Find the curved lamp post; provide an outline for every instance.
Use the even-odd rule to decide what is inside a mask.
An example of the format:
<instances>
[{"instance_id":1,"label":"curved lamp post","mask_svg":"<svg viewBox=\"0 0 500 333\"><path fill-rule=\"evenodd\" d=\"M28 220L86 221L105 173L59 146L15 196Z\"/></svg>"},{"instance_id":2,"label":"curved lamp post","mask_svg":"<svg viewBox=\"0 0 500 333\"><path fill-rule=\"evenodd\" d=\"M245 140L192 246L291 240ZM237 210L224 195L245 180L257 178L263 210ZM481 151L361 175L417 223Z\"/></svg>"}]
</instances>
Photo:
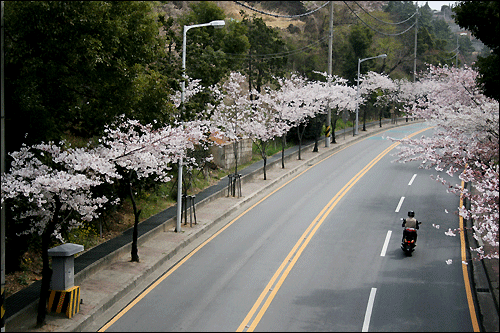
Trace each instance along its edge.
<instances>
[{"instance_id":1,"label":"curved lamp post","mask_svg":"<svg viewBox=\"0 0 500 333\"><path fill-rule=\"evenodd\" d=\"M222 28L225 24L225 20L215 20L208 23L184 26L183 27L183 41L182 58L182 62L183 80L181 84L181 107L183 107L185 98L185 80L188 78L185 72L186 66L186 35L188 30L192 28L202 27L209 26L213 26L217 28ZM182 201L182 161L183 161L181 156L179 160L178 173L178 182L177 205L177 213L176 228L176 232L180 232L181 230ZM182 114L181 116L181 124L182 122Z\"/></svg>"},{"instance_id":2,"label":"curved lamp post","mask_svg":"<svg viewBox=\"0 0 500 333\"><path fill-rule=\"evenodd\" d=\"M358 113L359 107L358 103L359 95L359 90L360 70L360 66L361 62L372 59L381 58L386 58L387 56L386 54L382 54L375 57L371 57L362 59L358 59L358 66L357 81L356 100L356 117L355 124L354 135L358 135Z\"/></svg>"}]
</instances>

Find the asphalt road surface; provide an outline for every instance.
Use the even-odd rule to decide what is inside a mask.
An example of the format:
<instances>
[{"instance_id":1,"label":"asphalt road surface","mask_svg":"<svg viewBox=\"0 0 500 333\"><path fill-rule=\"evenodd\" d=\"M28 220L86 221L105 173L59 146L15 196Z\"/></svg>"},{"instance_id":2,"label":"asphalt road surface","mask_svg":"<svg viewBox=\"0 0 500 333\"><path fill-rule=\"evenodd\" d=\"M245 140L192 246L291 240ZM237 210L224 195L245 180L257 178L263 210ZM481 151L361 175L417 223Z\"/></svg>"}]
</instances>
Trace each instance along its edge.
<instances>
[{"instance_id":1,"label":"asphalt road surface","mask_svg":"<svg viewBox=\"0 0 500 333\"><path fill-rule=\"evenodd\" d=\"M446 187L430 178L437 171L418 168L418 163L391 163L398 148L387 136L399 138L416 133L430 135L432 130L419 123L390 130L348 146L309 168L245 214L234 220L214 238L185 258L175 271L171 272L152 290L146 290L143 298L117 317L107 331L427 331L472 331L474 319L470 311L461 261L461 238L445 236L444 231L458 227L459 219L456 213L459 202L458 196L447 193ZM401 221L412 209L421 222L416 250L412 257L406 257L400 248L402 232ZM459 184L459 179L440 174L444 178Z\"/></svg>"}]
</instances>

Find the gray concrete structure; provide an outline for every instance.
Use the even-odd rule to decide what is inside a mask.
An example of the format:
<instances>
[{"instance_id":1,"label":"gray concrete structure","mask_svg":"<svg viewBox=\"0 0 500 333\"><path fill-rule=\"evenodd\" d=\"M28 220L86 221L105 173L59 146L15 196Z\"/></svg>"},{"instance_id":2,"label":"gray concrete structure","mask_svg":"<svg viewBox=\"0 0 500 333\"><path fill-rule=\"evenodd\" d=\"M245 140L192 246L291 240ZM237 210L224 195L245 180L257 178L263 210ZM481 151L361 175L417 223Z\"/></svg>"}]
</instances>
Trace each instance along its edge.
<instances>
[{"instance_id":1,"label":"gray concrete structure","mask_svg":"<svg viewBox=\"0 0 500 333\"><path fill-rule=\"evenodd\" d=\"M48 254L52 257L52 265L53 273L51 283L51 290L67 290L74 286L74 255L85 250L83 245L67 243L48 250Z\"/></svg>"}]
</instances>

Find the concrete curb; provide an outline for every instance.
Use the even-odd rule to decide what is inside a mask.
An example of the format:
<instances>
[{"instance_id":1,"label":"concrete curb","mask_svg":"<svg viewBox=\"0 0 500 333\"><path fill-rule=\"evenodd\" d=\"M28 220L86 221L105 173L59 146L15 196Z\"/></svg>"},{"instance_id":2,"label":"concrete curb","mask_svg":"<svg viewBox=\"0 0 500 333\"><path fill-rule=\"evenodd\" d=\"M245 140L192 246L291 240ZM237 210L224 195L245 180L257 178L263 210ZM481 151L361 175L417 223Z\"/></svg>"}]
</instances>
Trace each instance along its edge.
<instances>
[{"instance_id":1,"label":"concrete curb","mask_svg":"<svg viewBox=\"0 0 500 333\"><path fill-rule=\"evenodd\" d=\"M480 330L484 332L499 332L499 295L498 259L488 259L478 260L478 256L476 252L470 251L470 248L476 248L484 245L482 241L478 241L474 237L475 232L472 229L474 223L473 219L464 221L466 230L466 244L469 257L471 260L471 264L469 268L469 273L471 277L474 299L477 315L479 319ZM465 187L474 192L475 191L469 182ZM464 204L470 208L470 202L467 200ZM496 261L496 272L493 267Z\"/></svg>"}]
</instances>

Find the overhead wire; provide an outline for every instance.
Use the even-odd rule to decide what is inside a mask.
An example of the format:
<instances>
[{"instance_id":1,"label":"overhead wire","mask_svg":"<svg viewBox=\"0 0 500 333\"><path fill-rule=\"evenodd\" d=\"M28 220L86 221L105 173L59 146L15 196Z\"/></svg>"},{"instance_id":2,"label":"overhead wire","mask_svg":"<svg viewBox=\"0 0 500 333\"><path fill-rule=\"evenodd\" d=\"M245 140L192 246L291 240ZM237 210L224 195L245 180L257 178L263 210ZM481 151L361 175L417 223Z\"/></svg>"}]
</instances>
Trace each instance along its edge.
<instances>
[{"instance_id":1,"label":"overhead wire","mask_svg":"<svg viewBox=\"0 0 500 333\"><path fill-rule=\"evenodd\" d=\"M235 58L250 58L269 59L280 58L299 53L305 50L306 49L311 48L327 39L329 37L328 35L322 37L315 42L307 45L299 49L290 51L277 53L261 54L254 54L250 55L246 54L237 54L225 53L225 56L227 56Z\"/></svg>"},{"instance_id":2,"label":"overhead wire","mask_svg":"<svg viewBox=\"0 0 500 333\"><path fill-rule=\"evenodd\" d=\"M457 55L462 55L457 51L453 56L447 59L442 60L444 61L448 61L457 57ZM451 52L453 52L452 50Z\"/></svg>"},{"instance_id":3,"label":"overhead wire","mask_svg":"<svg viewBox=\"0 0 500 333\"><path fill-rule=\"evenodd\" d=\"M368 24L358 16L352 8L348 5L346 1L343 1L344 3L359 20L369 28L375 31L380 34L387 36L396 36L401 35L405 33L411 29L415 26L416 22L413 23L410 27L403 31L399 33L391 34L382 32L374 28Z\"/></svg>"},{"instance_id":4,"label":"overhead wire","mask_svg":"<svg viewBox=\"0 0 500 333\"><path fill-rule=\"evenodd\" d=\"M225 53L225 57L226 56L234 58L246 59L251 58L268 59L272 59L285 57L299 53L307 49L315 46L322 42L330 36L324 36L319 39L315 42L305 46L299 49L285 52L265 54L254 54L250 55L246 54L235 54ZM310 15L324 7L332 1L328 1L319 7L313 10L306 13L295 15L280 15L266 12L256 9L245 4L239 1L232 1L235 3L246 8L264 15L286 18L297 18Z\"/></svg>"},{"instance_id":5,"label":"overhead wire","mask_svg":"<svg viewBox=\"0 0 500 333\"><path fill-rule=\"evenodd\" d=\"M416 12L405 20L404 21L393 23L395 22L387 22L380 19L372 15L361 6L358 2L354 1L354 3L358 5L363 11L371 17L378 21L379 21L385 24L393 25L397 25L405 23L411 19L417 14Z\"/></svg>"},{"instance_id":6,"label":"overhead wire","mask_svg":"<svg viewBox=\"0 0 500 333\"><path fill-rule=\"evenodd\" d=\"M235 58L246 59L250 58L271 59L285 57L299 53L306 49L311 48L328 38L330 36L324 36L315 42L296 50L284 52L268 54L254 54L250 55L246 54L235 54L225 53L225 56ZM328 1L319 7L306 13L295 15L282 15L261 11L245 4L239 1L232 1L241 6L264 15L285 18L297 18L310 15L329 4L332 1ZM364 22L344 0L343 2L355 16L367 26L371 29L383 35L390 36L397 36L405 33L415 26L416 22L404 31L399 33L391 34L381 32ZM375 19L383 23L397 25L405 23L415 16L418 13L415 13L407 19L403 21L395 23L383 21L371 15L355 1L354 1L362 10Z\"/></svg>"},{"instance_id":7,"label":"overhead wire","mask_svg":"<svg viewBox=\"0 0 500 333\"><path fill-rule=\"evenodd\" d=\"M254 8L243 3L239 1L232 1L235 3L246 8L259 13L265 15L276 17L287 18L298 18L304 16L308 16L324 7L330 3L332 1L327 1L326 3L321 6L313 10L306 13L295 15L282 15L265 12Z\"/></svg>"}]
</instances>

